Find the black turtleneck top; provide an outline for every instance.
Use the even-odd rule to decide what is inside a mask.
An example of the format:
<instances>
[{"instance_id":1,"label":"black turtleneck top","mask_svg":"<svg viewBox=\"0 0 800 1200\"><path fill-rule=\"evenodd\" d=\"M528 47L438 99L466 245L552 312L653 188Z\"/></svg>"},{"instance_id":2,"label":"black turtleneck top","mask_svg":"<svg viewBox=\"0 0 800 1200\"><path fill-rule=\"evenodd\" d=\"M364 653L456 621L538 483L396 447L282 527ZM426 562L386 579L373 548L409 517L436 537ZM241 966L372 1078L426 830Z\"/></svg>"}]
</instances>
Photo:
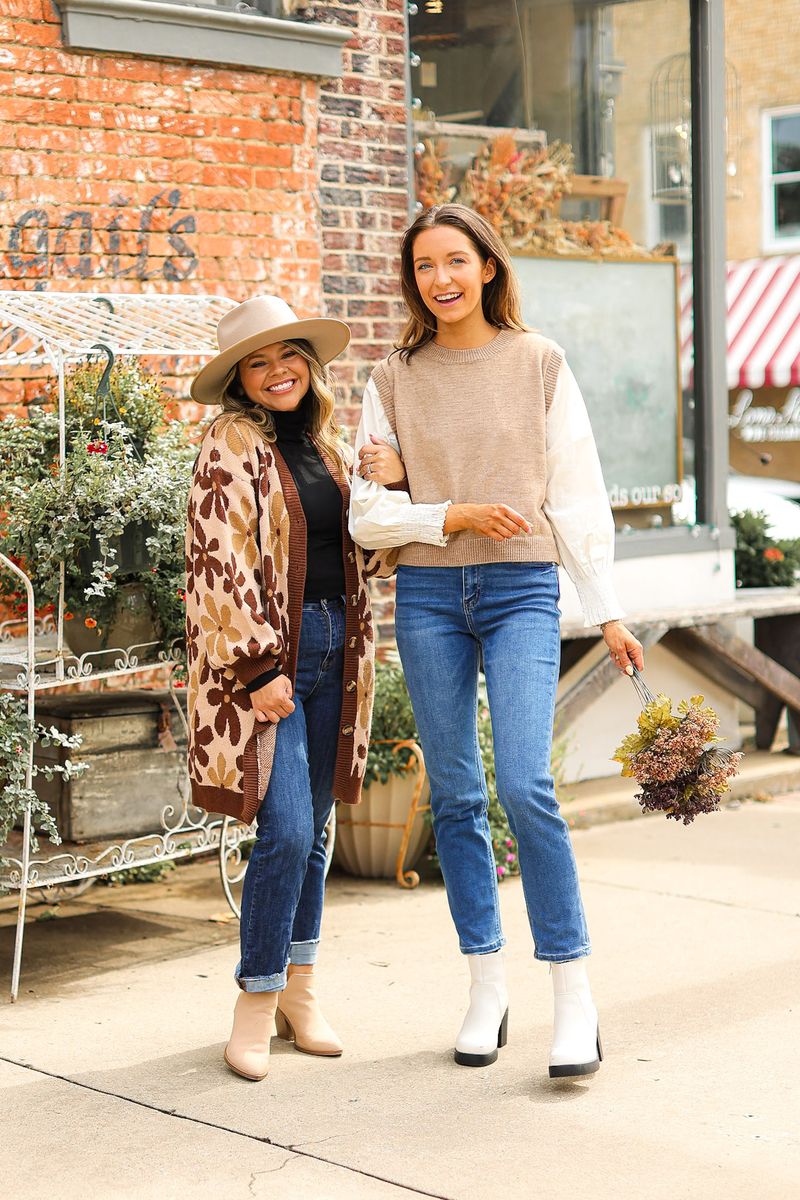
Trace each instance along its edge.
<instances>
[{"instance_id":1,"label":"black turtleneck top","mask_svg":"<svg viewBox=\"0 0 800 1200\"><path fill-rule=\"evenodd\" d=\"M343 559L342 532L342 495L307 434L310 406L307 398L292 412L272 412L277 438L277 446L293 477L304 513L307 527L307 567L304 595L304 604L342 596L346 589Z\"/></svg>"},{"instance_id":2,"label":"black turtleneck top","mask_svg":"<svg viewBox=\"0 0 800 1200\"><path fill-rule=\"evenodd\" d=\"M272 412L277 439L277 447L293 477L305 517L307 529L307 566L304 593L304 604L343 597L346 587L344 570L342 535L343 502L341 493L307 434L310 406L307 398L292 412ZM282 673L276 668L259 676L247 685L248 692L255 692Z\"/></svg>"}]
</instances>

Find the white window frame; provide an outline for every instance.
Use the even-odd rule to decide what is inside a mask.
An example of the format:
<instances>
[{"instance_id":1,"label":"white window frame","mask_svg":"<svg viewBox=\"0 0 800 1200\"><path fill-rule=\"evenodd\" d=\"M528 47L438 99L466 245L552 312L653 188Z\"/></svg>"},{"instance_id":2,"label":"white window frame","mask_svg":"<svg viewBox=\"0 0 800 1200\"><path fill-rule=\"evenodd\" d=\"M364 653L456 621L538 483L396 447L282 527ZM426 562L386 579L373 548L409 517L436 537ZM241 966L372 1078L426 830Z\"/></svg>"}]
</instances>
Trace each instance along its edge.
<instances>
[{"instance_id":1,"label":"white window frame","mask_svg":"<svg viewBox=\"0 0 800 1200\"><path fill-rule=\"evenodd\" d=\"M800 104L764 109L761 117L762 135L762 245L765 252L780 252L800 250L800 235L787 237L782 237L776 233L774 216L775 208L774 188L777 182L800 182L800 171L786 172L776 175L772 170L772 123L775 118L794 115L800 116Z\"/></svg>"}]
</instances>

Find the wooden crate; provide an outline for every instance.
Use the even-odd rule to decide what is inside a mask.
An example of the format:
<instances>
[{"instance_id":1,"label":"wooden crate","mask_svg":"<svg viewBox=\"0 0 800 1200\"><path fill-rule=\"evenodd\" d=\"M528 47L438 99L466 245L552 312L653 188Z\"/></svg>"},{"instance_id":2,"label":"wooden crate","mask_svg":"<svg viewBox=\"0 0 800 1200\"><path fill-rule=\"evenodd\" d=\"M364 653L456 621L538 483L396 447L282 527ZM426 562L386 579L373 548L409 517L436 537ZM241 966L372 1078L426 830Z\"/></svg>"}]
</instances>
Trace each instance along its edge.
<instances>
[{"instance_id":1,"label":"wooden crate","mask_svg":"<svg viewBox=\"0 0 800 1200\"><path fill-rule=\"evenodd\" d=\"M37 702L37 722L69 734L80 734L83 740L80 750L68 752L54 746L37 749L36 762L41 765L70 758L89 763L89 770L67 782L58 774L49 782L40 774L35 781L37 793L48 802L64 841L83 842L106 837L128 837L160 830L162 810L171 803L179 811L185 780L186 743L181 723L168 692L141 690L39 698Z\"/></svg>"}]
</instances>

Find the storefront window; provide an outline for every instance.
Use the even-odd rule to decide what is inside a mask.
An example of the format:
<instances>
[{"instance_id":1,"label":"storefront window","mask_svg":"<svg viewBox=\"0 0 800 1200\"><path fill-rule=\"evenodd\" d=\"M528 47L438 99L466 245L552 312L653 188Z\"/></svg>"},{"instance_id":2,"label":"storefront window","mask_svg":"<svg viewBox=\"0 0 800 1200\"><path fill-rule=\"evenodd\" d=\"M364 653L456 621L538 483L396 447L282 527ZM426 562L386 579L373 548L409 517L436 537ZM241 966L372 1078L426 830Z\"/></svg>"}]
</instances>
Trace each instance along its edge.
<instances>
[{"instance_id":1,"label":"storefront window","mask_svg":"<svg viewBox=\"0 0 800 1200\"><path fill-rule=\"evenodd\" d=\"M766 169L764 205L765 245L767 249L800 249L800 106L764 113L765 136L764 159Z\"/></svg>"},{"instance_id":2,"label":"storefront window","mask_svg":"<svg viewBox=\"0 0 800 1200\"><path fill-rule=\"evenodd\" d=\"M610 3L563 0L439 0L434 4L420 0L410 21L418 202L423 208L453 198L477 208L495 224L512 251L522 283L526 321L563 344L589 405L619 530L693 523L692 267L691 84L688 70L682 83L672 75L669 97L657 91L667 61L689 61L689 0L632 0Z\"/></svg>"}]
</instances>

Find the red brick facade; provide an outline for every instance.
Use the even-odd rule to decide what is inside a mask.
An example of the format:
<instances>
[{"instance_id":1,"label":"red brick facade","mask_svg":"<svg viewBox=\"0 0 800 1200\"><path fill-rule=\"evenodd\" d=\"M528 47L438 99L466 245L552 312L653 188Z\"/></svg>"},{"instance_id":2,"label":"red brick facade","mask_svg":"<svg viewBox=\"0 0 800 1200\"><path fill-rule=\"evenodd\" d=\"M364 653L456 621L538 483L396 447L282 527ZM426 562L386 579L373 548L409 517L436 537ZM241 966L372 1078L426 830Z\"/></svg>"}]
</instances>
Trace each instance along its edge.
<instances>
[{"instance_id":1,"label":"red brick facade","mask_svg":"<svg viewBox=\"0 0 800 1200\"><path fill-rule=\"evenodd\" d=\"M368 0L360 3L342 2L312 5L311 11L317 20L351 26L355 37L344 49L344 77L321 82L319 140L323 291L325 312L349 322L353 332L352 348L338 370L344 391L356 405L373 363L387 353L402 324L403 307L398 295L399 246L401 234L408 222L409 192L406 0ZM356 418L356 408L349 408L350 423Z\"/></svg>"},{"instance_id":2,"label":"red brick facade","mask_svg":"<svg viewBox=\"0 0 800 1200\"><path fill-rule=\"evenodd\" d=\"M242 299L262 286L289 293L300 310L313 312L320 303L320 251L315 197L317 81L142 58L72 52L62 49L60 19L50 0L5 0L0 25L0 137L4 166L0 188L0 274L3 286L225 292Z\"/></svg>"},{"instance_id":3,"label":"red brick facade","mask_svg":"<svg viewBox=\"0 0 800 1200\"><path fill-rule=\"evenodd\" d=\"M345 318L353 326L353 349L340 371L346 401L352 403L374 359L384 354L399 325L396 277L398 239L407 217L407 188L404 0L318 4L309 15L354 28L354 39L344 50L346 76L334 81L139 57L64 50L59 15L51 0L4 0L0 17L0 287L71 289L225 292L236 300L266 289L283 294L303 315L322 311Z\"/></svg>"}]
</instances>

